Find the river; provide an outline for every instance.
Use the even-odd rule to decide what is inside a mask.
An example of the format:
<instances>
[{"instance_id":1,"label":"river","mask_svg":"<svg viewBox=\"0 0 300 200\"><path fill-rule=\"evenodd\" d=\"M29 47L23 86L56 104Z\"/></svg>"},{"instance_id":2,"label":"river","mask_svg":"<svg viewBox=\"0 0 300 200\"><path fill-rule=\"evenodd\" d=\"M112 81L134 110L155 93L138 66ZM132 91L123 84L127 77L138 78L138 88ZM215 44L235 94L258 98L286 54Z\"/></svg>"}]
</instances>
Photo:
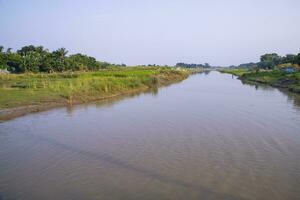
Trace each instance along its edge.
<instances>
[{"instance_id":1,"label":"river","mask_svg":"<svg viewBox=\"0 0 300 200\"><path fill-rule=\"evenodd\" d=\"M32 114L5 122L0 123L0 200L16 199L29 200L41 199L45 200L60 199L85 200L92 199L152 199L163 199L252 200L300 200L300 96L266 86L257 86L245 84L231 75L213 72L193 75L184 81L148 93L69 108L59 108L44 112Z\"/></svg>"}]
</instances>

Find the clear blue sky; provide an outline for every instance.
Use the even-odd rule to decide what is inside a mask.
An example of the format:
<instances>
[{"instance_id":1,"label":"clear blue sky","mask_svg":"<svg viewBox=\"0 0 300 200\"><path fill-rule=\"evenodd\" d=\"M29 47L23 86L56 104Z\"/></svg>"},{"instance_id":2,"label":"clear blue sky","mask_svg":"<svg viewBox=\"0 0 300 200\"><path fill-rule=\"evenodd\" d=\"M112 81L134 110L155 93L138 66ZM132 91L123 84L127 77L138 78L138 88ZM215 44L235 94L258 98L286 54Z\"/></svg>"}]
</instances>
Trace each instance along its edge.
<instances>
[{"instance_id":1,"label":"clear blue sky","mask_svg":"<svg viewBox=\"0 0 300 200\"><path fill-rule=\"evenodd\" d=\"M294 0L149 0L24 0L0 0L0 45L11 47L15 50L20 47L29 44L42 45L51 50L61 47L65 47L72 53L81 52L112 63L125 63L129 65L146 64L168 64L172 65L177 62L200 63L208 62L214 65L228 65L259 60L260 55L269 52L276 52L280 54L295 53L300 52L300 0Z\"/></svg>"}]
</instances>

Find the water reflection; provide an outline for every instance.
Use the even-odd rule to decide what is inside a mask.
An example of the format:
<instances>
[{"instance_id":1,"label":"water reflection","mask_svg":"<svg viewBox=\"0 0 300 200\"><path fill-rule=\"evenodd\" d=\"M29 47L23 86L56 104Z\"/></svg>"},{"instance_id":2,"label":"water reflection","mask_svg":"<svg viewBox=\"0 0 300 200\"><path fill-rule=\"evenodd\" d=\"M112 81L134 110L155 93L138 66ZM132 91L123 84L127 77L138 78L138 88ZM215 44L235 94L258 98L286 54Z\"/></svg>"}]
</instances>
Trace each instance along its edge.
<instances>
[{"instance_id":1,"label":"water reflection","mask_svg":"<svg viewBox=\"0 0 300 200\"><path fill-rule=\"evenodd\" d=\"M300 109L300 95L296 93L290 92L286 89L280 88L275 88L271 86L264 84L250 82L242 81L243 85L247 85L251 86L255 88L255 90L270 91L278 91L282 94L287 97L287 101L290 102L294 105L295 109Z\"/></svg>"},{"instance_id":2,"label":"water reflection","mask_svg":"<svg viewBox=\"0 0 300 200\"><path fill-rule=\"evenodd\" d=\"M203 75L209 75L211 71L205 71L201 73L205 74Z\"/></svg>"},{"instance_id":3,"label":"water reflection","mask_svg":"<svg viewBox=\"0 0 300 200\"><path fill-rule=\"evenodd\" d=\"M141 95L151 94L153 96L157 96L159 91L158 87L152 87L145 91L138 91L130 93L123 95L115 96L111 98L101 99L103 100L96 101L93 103L96 107L101 108L109 108L113 106L123 100L132 98L137 97ZM78 108L83 108L87 109L91 104L92 103L84 103L86 104L74 105L70 105L65 108L70 117L72 116L74 110L75 110Z\"/></svg>"},{"instance_id":4,"label":"water reflection","mask_svg":"<svg viewBox=\"0 0 300 200\"><path fill-rule=\"evenodd\" d=\"M244 85L248 85L253 87L257 90L269 91L273 91L278 89L271 86L264 84L257 83L251 82L249 82L241 80L242 84Z\"/></svg>"}]
</instances>

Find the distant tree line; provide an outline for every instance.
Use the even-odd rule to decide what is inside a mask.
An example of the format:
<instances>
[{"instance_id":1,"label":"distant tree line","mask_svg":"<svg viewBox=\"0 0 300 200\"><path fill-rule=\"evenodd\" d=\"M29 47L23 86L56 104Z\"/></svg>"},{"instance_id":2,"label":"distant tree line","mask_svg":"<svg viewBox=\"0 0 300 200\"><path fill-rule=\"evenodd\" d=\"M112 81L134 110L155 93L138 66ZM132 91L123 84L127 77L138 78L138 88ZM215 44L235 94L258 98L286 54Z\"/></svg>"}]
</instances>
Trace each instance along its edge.
<instances>
[{"instance_id":1,"label":"distant tree line","mask_svg":"<svg viewBox=\"0 0 300 200\"><path fill-rule=\"evenodd\" d=\"M13 73L36 72L46 72L50 73L52 72L75 71L93 71L105 68L112 66L127 66L124 64L118 65L114 65L106 62L102 62L98 61L93 57L78 53L73 55L67 56L68 52L65 48L60 48L56 50L51 52L47 49L42 46L38 46L28 45L30 46L25 46L15 52L14 53L10 47L5 52L3 46L0 46L0 69L6 69Z\"/></svg>"},{"instance_id":2,"label":"distant tree line","mask_svg":"<svg viewBox=\"0 0 300 200\"><path fill-rule=\"evenodd\" d=\"M292 54L288 54L285 56L281 56L275 53L271 53L269 54L265 54L260 57L260 61L256 63L253 62L241 64L237 66L229 66L232 68L250 68L269 69L273 69L277 66L283 64L296 64L300 66L300 53L296 54L298 55Z\"/></svg>"},{"instance_id":3,"label":"distant tree line","mask_svg":"<svg viewBox=\"0 0 300 200\"><path fill-rule=\"evenodd\" d=\"M207 63L201 64L197 64L191 63L193 64L182 63L178 63L174 66L178 67L193 68L208 68L212 67Z\"/></svg>"}]
</instances>

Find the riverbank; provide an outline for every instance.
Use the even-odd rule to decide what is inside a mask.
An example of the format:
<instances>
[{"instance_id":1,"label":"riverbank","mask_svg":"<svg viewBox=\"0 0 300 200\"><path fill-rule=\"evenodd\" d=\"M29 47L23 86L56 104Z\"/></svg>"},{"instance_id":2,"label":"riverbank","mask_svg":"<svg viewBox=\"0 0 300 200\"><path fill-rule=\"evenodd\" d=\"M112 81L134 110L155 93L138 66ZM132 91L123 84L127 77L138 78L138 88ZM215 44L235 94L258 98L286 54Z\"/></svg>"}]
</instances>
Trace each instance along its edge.
<instances>
[{"instance_id":1,"label":"riverbank","mask_svg":"<svg viewBox=\"0 0 300 200\"><path fill-rule=\"evenodd\" d=\"M300 72L292 73L285 73L280 71L272 70L274 71L269 71L253 72L247 69L225 69L221 70L218 70L222 73L227 73L235 75L239 77L242 81L254 83L259 83L271 85L271 86L279 88L284 88L292 92L300 94Z\"/></svg>"},{"instance_id":2,"label":"riverbank","mask_svg":"<svg viewBox=\"0 0 300 200\"><path fill-rule=\"evenodd\" d=\"M93 72L86 72L43 74L45 73L31 74L4 74L0 75L0 91L1 95L0 102L0 120L7 120L30 113L47 110L51 108L62 106L68 106L111 98L122 95L146 91L150 89L180 81L188 77L189 73L188 71L157 67L148 68L142 67L128 67L124 68L118 68Z\"/></svg>"}]
</instances>

